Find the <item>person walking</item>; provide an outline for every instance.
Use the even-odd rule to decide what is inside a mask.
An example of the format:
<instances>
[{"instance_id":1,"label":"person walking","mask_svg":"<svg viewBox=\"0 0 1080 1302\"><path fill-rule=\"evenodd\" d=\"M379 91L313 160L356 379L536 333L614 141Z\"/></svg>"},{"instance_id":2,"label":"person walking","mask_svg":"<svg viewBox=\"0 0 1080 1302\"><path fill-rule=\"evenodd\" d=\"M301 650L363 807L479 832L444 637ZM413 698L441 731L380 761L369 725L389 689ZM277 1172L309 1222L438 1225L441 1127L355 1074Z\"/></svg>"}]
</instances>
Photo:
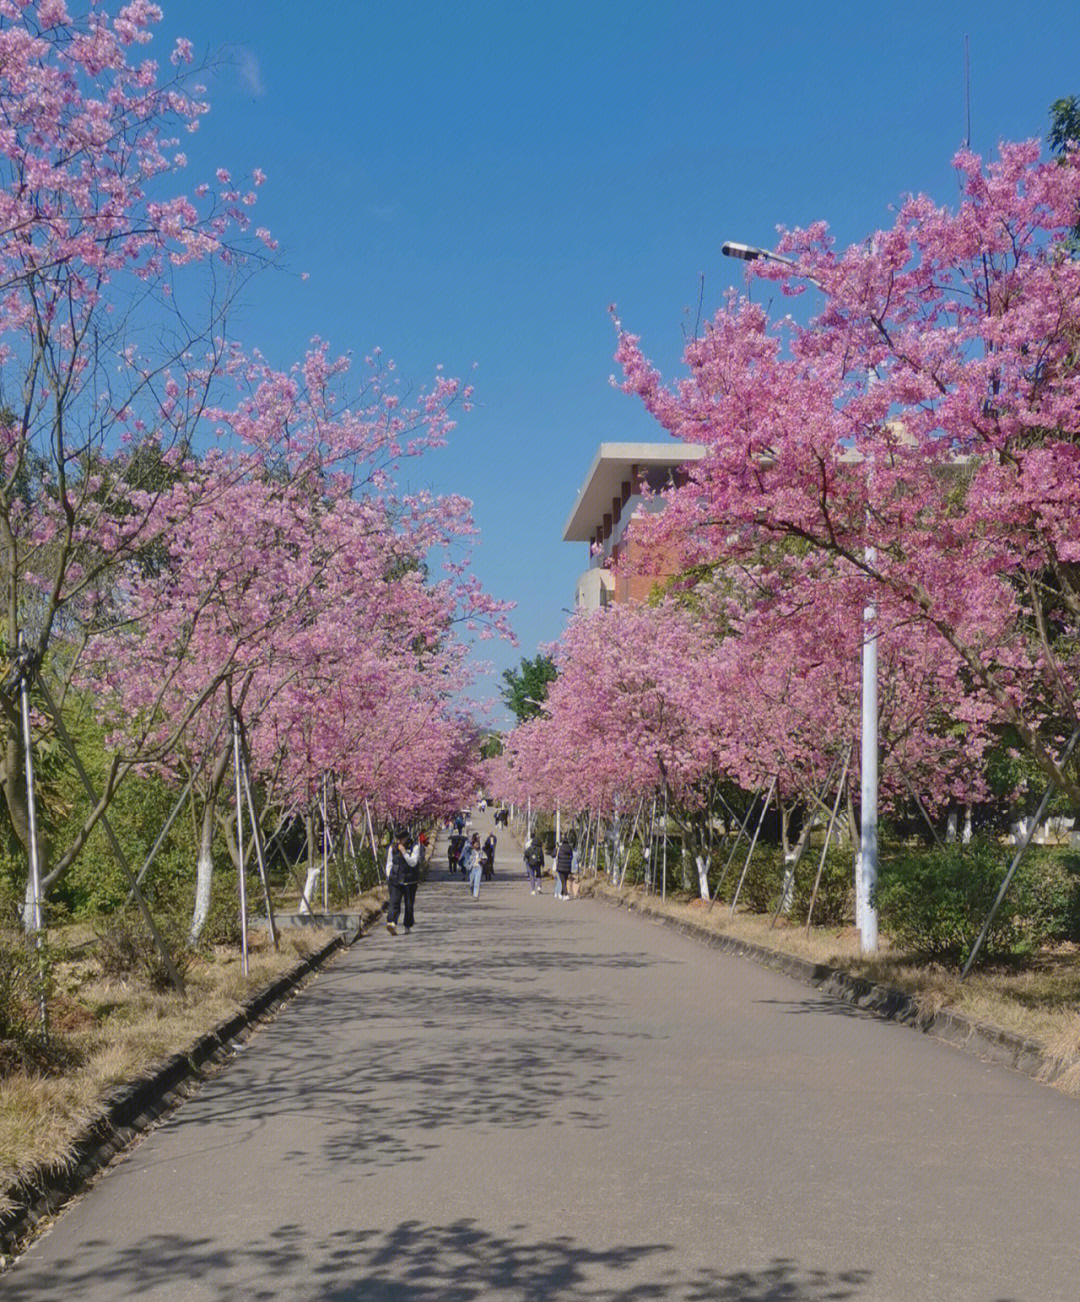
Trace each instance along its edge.
<instances>
[{"instance_id":1,"label":"person walking","mask_svg":"<svg viewBox=\"0 0 1080 1302\"><path fill-rule=\"evenodd\" d=\"M530 888L530 895L542 894L542 876L544 864L544 854L541 840L537 834L533 833L527 842L524 851L524 860Z\"/></svg>"},{"instance_id":2,"label":"person walking","mask_svg":"<svg viewBox=\"0 0 1080 1302\"><path fill-rule=\"evenodd\" d=\"M414 903L419 880L421 848L418 842L414 843L407 831L400 831L393 834L388 851L386 870L389 888L389 895L386 928L392 935L396 935L399 913L404 905L404 929L406 933L410 932L414 924Z\"/></svg>"},{"instance_id":3,"label":"person walking","mask_svg":"<svg viewBox=\"0 0 1080 1302\"><path fill-rule=\"evenodd\" d=\"M482 861L479 834L474 832L463 849L460 861L463 873L467 878L473 898L478 900L482 876Z\"/></svg>"},{"instance_id":4,"label":"person walking","mask_svg":"<svg viewBox=\"0 0 1080 1302\"><path fill-rule=\"evenodd\" d=\"M557 892L556 897L566 900L570 899L569 886L569 878L572 871L574 854L574 847L568 833L564 833L557 848L555 859L555 868L561 892Z\"/></svg>"},{"instance_id":5,"label":"person walking","mask_svg":"<svg viewBox=\"0 0 1080 1302\"><path fill-rule=\"evenodd\" d=\"M450 836L448 842L448 864L450 875L455 874L458 868L462 851L466 840L464 834L454 831Z\"/></svg>"},{"instance_id":6,"label":"person walking","mask_svg":"<svg viewBox=\"0 0 1080 1302\"><path fill-rule=\"evenodd\" d=\"M494 833L489 833L482 846L483 873L484 880L490 881L494 879L494 868L497 839Z\"/></svg>"}]
</instances>

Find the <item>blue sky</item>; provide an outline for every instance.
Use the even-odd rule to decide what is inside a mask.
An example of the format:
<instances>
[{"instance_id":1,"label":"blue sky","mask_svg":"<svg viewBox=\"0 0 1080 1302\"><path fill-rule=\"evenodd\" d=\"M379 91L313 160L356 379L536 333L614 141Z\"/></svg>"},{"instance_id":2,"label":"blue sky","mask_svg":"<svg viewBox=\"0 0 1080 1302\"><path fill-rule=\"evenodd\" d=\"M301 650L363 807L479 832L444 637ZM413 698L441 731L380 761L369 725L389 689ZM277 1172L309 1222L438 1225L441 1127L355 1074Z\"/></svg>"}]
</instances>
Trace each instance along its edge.
<instances>
[{"instance_id":1,"label":"blue sky","mask_svg":"<svg viewBox=\"0 0 1080 1302\"><path fill-rule=\"evenodd\" d=\"M480 651L501 670L559 635L586 555L584 545L561 542L562 527L599 441L663 438L636 403L609 385L615 341L609 303L667 375L677 374L684 332L692 330L703 276L705 309L710 314L743 270L719 254L724 239L771 245L777 227L825 219L844 245L889 222L889 205L912 190L951 204L958 189L949 161L965 135L964 36L970 36L972 145L985 154L999 141L1045 133L1050 101L1080 91L1080 27L1061 4L944 3L610 3L606 0L546 3L329 0L305 10L281 0L161 0L166 15L153 51L163 60L175 34L190 37L198 54L226 56L208 84L212 111L186 148L193 182L226 165L238 176L260 166L267 174L256 215L283 244L286 271L263 274L248 287L232 332L282 367L301 355L314 334L361 358L378 345L415 384L430 380L436 365L475 381L477 409L461 418L450 447L405 467L408 484L472 497L482 537L474 566L490 592L516 601L517 650L485 642Z\"/></svg>"}]
</instances>

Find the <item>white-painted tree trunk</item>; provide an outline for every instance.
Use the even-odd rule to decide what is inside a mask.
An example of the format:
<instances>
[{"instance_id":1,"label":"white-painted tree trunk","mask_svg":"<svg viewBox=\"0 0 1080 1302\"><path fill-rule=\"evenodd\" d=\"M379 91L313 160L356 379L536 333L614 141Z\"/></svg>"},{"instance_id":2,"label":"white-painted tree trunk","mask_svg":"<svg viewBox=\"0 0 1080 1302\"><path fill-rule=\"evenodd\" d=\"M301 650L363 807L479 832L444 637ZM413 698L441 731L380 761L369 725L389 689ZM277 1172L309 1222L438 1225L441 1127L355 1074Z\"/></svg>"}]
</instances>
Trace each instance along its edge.
<instances>
[{"instance_id":1,"label":"white-painted tree trunk","mask_svg":"<svg viewBox=\"0 0 1080 1302\"><path fill-rule=\"evenodd\" d=\"M321 864L317 863L309 864L305 881L303 897L300 902L299 910L301 914L310 914L311 912L308 902L316 898L316 893L321 874Z\"/></svg>"},{"instance_id":2,"label":"white-painted tree trunk","mask_svg":"<svg viewBox=\"0 0 1080 1302\"><path fill-rule=\"evenodd\" d=\"M710 899L710 895L708 879L708 864L702 855L698 854L695 859L698 875L700 898L704 900Z\"/></svg>"},{"instance_id":3,"label":"white-painted tree trunk","mask_svg":"<svg viewBox=\"0 0 1080 1302\"><path fill-rule=\"evenodd\" d=\"M965 845L972 840L972 806L969 804L965 806L965 816L962 834L962 840Z\"/></svg>"},{"instance_id":4,"label":"white-painted tree trunk","mask_svg":"<svg viewBox=\"0 0 1080 1302\"><path fill-rule=\"evenodd\" d=\"M796 851L788 851L785 855L785 871L782 883L780 911L787 915L791 910L794 901L795 867Z\"/></svg>"},{"instance_id":5,"label":"white-painted tree trunk","mask_svg":"<svg viewBox=\"0 0 1080 1302\"><path fill-rule=\"evenodd\" d=\"M947 819L946 834L946 842L953 843L957 840L958 832L958 812L954 806L949 811Z\"/></svg>"},{"instance_id":6,"label":"white-painted tree trunk","mask_svg":"<svg viewBox=\"0 0 1080 1302\"><path fill-rule=\"evenodd\" d=\"M213 874L213 835L214 829L213 808L211 804L204 812L200 834L197 861L195 900L189 938L191 945L198 944L207 921L211 905Z\"/></svg>"}]
</instances>

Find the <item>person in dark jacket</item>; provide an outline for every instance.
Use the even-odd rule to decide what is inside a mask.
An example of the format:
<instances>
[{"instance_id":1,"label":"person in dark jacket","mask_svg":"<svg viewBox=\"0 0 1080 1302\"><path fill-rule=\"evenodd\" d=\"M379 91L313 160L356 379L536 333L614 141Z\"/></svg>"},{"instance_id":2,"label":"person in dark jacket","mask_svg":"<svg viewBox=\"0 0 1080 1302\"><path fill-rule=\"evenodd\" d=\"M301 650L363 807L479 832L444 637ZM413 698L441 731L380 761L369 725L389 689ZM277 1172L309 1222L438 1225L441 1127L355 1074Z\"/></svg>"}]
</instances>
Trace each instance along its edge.
<instances>
[{"instance_id":1,"label":"person in dark jacket","mask_svg":"<svg viewBox=\"0 0 1080 1302\"><path fill-rule=\"evenodd\" d=\"M569 899L569 878L572 871L574 852L574 847L568 834L564 834L559 843L555 858L555 868L562 891L555 898Z\"/></svg>"},{"instance_id":2,"label":"person in dark jacket","mask_svg":"<svg viewBox=\"0 0 1080 1302\"><path fill-rule=\"evenodd\" d=\"M466 839L463 833L455 832L450 835L448 843L448 861L449 871L452 875L456 873L459 865L460 856L465 844Z\"/></svg>"},{"instance_id":3,"label":"person in dark jacket","mask_svg":"<svg viewBox=\"0 0 1080 1302\"><path fill-rule=\"evenodd\" d=\"M544 865L544 853L541 838L534 832L529 838L524 848L524 861L530 888L530 894L542 893L542 877Z\"/></svg>"},{"instance_id":4,"label":"person in dark jacket","mask_svg":"<svg viewBox=\"0 0 1080 1302\"><path fill-rule=\"evenodd\" d=\"M391 934L396 935L399 912L404 904L404 929L406 933L410 932L414 924L414 903L419 880L420 844L414 842L407 832L398 832L392 837L387 860L387 874L389 889L389 896L386 927Z\"/></svg>"},{"instance_id":5,"label":"person in dark jacket","mask_svg":"<svg viewBox=\"0 0 1080 1302\"><path fill-rule=\"evenodd\" d=\"M483 876L484 880L490 881L494 879L494 867L497 839L494 833L490 833L484 841L482 848L482 856Z\"/></svg>"}]
</instances>

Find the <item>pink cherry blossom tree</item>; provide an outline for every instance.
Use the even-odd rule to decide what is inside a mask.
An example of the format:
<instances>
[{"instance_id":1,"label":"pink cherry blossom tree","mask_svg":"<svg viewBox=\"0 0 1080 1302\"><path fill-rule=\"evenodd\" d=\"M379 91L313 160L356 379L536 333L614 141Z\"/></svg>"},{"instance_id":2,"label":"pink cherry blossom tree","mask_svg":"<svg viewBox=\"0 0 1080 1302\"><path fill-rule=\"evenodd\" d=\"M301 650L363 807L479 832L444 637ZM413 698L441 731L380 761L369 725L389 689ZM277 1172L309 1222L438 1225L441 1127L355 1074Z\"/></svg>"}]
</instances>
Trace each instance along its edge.
<instances>
[{"instance_id":1,"label":"pink cherry blossom tree","mask_svg":"<svg viewBox=\"0 0 1080 1302\"><path fill-rule=\"evenodd\" d=\"M62 0L4 0L0 5L0 96L4 136L0 156L0 515L0 654L11 663L19 633L25 634L33 663L46 668L61 699L83 642L121 570L148 565L183 501L173 463L184 462L222 366L224 320L235 287L271 253L265 232L248 239L254 188L235 184L224 170L189 194L174 188L185 161L179 138L196 127L207 106L185 75L191 44L179 41L164 72L142 54L161 11L144 0L130 0L112 15L96 5L83 18L70 17ZM0 785L15 834L25 846L28 836L27 796L15 694L0 692ZM44 850L46 876L70 863L111 798L121 773L114 769L73 846Z\"/></svg>"},{"instance_id":2,"label":"pink cherry blossom tree","mask_svg":"<svg viewBox=\"0 0 1080 1302\"><path fill-rule=\"evenodd\" d=\"M1058 764L1062 741L1078 724L1080 624L1080 372L1075 359L1080 315L1080 265L1065 250L1080 198L1080 167L1072 154L1062 164L1041 162L1038 142L1004 145L990 164L965 151L955 161L964 197L953 212L919 196L903 202L893 227L846 251L837 251L823 225L782 235L780 250L794 265L754 262L752 274L781 281L786 293L823 293L824 307L806 326L788 317L771 320L762 308L734 295L685 354L687 378L666 388L632 336L620 332L618 353L625 384L673 435L708 448L664 513L640 525L640 535L679 548L687 563L760 558L763 549L785 539L833 562L833 578L858 602L874 600L880 611L882 644L912 623L943 642L999 725L1010 727L1049 778L1080 802L1078 769Z\"/></svg>"}]
</instances>

